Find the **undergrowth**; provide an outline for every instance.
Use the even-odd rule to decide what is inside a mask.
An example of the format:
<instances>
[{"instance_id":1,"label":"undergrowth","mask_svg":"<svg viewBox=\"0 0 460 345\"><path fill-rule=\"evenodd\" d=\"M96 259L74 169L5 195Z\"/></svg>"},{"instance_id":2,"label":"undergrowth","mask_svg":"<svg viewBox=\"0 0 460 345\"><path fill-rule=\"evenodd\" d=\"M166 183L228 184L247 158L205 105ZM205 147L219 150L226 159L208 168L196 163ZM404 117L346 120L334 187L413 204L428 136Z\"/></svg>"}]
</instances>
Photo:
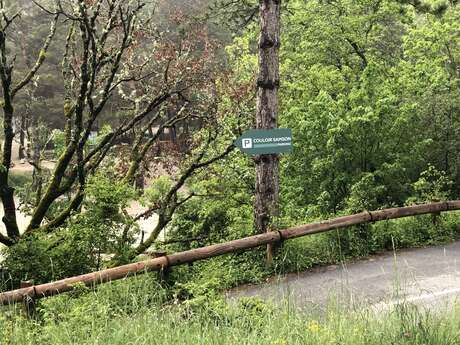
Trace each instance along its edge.
<instances>
[{"instance_id":1,"label":"undergrowth","mask_svg":"<svg viewBox=\"0 0 460 345\"><path fill-rule=\"evenodd\" d=\"M159 285L155 276L146 275L102 286L95 290L77 285L73 292L41 301L33 318L27 319L18 306L6 307L0 315L0 338L5 345L52 344L162 344L277 345L300 344L382 345L387 344L452 345L460 343L460 306L454 303L443 313L435 313L407 304L399 305L384 313L367 309L347 310L331 307L320 312L307 309L295 309L287 302L276 306L255 298L244 298L229 303L220 296L206 296L197 304L195 300L180 301L174 298L166 303L168 292Z\"/></svg>"}]
</instances>

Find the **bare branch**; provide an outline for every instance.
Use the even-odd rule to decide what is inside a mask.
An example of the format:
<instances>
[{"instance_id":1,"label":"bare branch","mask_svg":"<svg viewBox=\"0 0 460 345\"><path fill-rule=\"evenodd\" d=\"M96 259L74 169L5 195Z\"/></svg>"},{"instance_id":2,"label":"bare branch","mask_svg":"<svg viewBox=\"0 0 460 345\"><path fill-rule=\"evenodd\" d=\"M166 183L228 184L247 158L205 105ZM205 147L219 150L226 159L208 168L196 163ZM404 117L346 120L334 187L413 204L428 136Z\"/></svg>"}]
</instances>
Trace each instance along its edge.
<instances>
[{"instance_id":1,"label":"bare branch","mask_svg":"<svg viewBox=\"0 0 460 345\"><path fill-rule=\"evenodd\" d=\"M201 162L201 160L205 154L205 150L203 150L189 167L185 171L178 180L171 188L161 205L155 205L143 213L145 215L153 214L154 210L159 210L159 221L155 228L147 240L136 248L136 254L141 254L153 244L162 230L169 224L177 208L193 197L193 193L179 202L177 199L177 193L179 190L185 183L197 170L210 165L228 155L235 147L233 143L232 143L221 153L205 161Z\"/></svg>"},{"instance_id":2,"label":"bare branch","mask_svg":"<svg viewBox=\"0 0 460 345\"><path fill-rule=\"evenodd\" d=\"M68 207L59 214L55 218L39 228L39 231L49 232L58 227L64 224L65 222L73 212L79 208L84 198L83 190L79 190L76 194L72 199Z\"/></svg>"},{"instance_id":3,"label":"bare branch","mask_svg":"<svg viewBox=\"0 0 460 345\"><path fill-rule=\"evenodd\" d=\"M11 98L13 99L17 92L19 92L23 87L27 85L36 74L42 65L46 57L47 52L50 44L55 34L56 30L56 26L59 15L55 15L50 28L50 32L45 41L40 51L36 62L34 66L24 78L24 79L19 82L18 85L13 88L11 92Z\"/></svg>"},{"instance_id":4,"label":"bare branch","mask_svg":"<svg viewBox=\"0 0 460 345\"><path fill-rule=\"evenodd\" d=\"M46 8L35 0L32 0L33 3L43 11L50 15L59 15L59 12L57 10L53 11Z\"/></svg>"},{"instance_id":5,"label":"bare branch","mask_svg":"<svg viewBox=\"0 0 460 345\"><path fill-rule=\"evenodd\" d=\"M0 243L1 243L7 246L12 246L15 242L11 239L9 237L5 236L4 235L0 233Z\"/></svg>"}]
</instances>

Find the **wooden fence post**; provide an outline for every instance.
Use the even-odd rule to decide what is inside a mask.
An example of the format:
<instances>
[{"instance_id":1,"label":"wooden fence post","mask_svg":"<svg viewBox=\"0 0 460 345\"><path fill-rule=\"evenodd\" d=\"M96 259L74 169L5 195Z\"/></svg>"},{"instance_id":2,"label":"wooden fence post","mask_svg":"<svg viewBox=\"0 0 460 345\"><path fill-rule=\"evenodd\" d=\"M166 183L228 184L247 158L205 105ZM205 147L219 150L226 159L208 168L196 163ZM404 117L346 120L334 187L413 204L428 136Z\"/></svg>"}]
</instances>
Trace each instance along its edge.
<instances>
[{"instance_id":1,"label":"wooden fence post","mask_svg":"<svg viewBox=\"0 0 460 345\"><path fill-rule=\"evenodd\" d=\"M164 267L163 267L158 271L158 275L160 282L166 282L169 275L170 271L169 263L168 266ZM154 252L153 255L155 258L164 257L168 258L167 256L167 252L165 251L156 251L158 252Z\"/></svg>"},{"instance_id":2,"label":"wooden fence post","mask_svg":"<svg viewBox=\"0 0 460 345\"><path fill-rule=\"evenodd\" d=\"M35 313L35 296L25 295L23 298L23 305L25 314L30 318L32 318ZM32 280L28 280L30 281L21 281L20 286L20 288L24 288L33 287L34 285L34 281Z\"/></svg>"}]
</instances>

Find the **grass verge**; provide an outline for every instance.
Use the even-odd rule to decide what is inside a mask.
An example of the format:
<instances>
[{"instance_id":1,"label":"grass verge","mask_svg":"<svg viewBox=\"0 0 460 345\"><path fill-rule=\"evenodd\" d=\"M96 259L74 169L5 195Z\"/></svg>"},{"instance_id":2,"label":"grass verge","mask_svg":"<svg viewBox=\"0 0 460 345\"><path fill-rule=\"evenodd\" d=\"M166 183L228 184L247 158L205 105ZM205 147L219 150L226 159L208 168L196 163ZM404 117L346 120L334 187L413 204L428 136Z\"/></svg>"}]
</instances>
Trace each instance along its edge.
<instances>
[{"instance_id":1,"label":"grass verge","mask_svg":"<svg viewBox=\"0 0 460 345\"><path fill-rule=\"evenodd\" d=\"M102 286L93 291L78 285L72 293L44 300L38 306L37 313L33 319L27 319L22 313L19 306L6 307L0 315L0 338L3 344L54 344L112 344L163 344L276 345L301 344L382 345L387 344L444 345L460 343L460 306L454 303L439 312L435 313L406 304L399 305L384 313L364 309L351 311L332 307L320 314L307 310L296 310L288 302L280 308L253 298L244 298L233 304L229 304L220 297L204 298L199 303L187 301L166 304L167 291L159 286L154 276L148 275Z\"/></svg>"}]
</instances>

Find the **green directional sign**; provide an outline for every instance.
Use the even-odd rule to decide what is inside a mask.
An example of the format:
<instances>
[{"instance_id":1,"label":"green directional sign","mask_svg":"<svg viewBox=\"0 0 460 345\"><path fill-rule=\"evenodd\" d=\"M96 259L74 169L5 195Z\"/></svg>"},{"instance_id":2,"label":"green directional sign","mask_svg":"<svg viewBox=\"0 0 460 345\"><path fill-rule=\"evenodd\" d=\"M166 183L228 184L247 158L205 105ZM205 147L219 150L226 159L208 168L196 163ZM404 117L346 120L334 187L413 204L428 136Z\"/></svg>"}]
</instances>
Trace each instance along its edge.
<instances>
[{"instance_id":1,"label":"green directional sign","mask_svg":"<svg viewBox=\"0 0 460 345\"><path fill-rule=\"evenodd\" d=\"M270 154L287 153L292 151L292 133L291 129L279 128L278 129L264 130L251 130L244 132L242 136L235 141L235 145L242 151L248 154L253 155Z\"/></svg>"}]
</instances>

